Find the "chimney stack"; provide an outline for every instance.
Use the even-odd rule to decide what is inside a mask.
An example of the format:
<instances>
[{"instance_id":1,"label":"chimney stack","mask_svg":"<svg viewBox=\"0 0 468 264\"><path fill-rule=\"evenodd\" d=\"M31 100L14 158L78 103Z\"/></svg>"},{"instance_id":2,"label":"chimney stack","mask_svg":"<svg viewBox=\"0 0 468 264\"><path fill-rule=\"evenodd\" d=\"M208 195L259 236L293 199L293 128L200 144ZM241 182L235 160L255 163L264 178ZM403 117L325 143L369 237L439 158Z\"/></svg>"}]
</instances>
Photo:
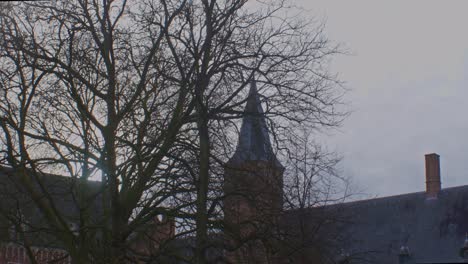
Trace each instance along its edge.
<instances>
[{"instance_id":1,"label":"chimney stack","mask_svg":"<svg viewBox=\"0 0 468 264\"><path fill-rule=\"evenodd\" d=\"M432 154L426 154L425 157L426 182L426 197L429 198L437 198L438 194L441 190L440 169L439 155L435 153L430 153Z\"/></svg>"}]
</instances>

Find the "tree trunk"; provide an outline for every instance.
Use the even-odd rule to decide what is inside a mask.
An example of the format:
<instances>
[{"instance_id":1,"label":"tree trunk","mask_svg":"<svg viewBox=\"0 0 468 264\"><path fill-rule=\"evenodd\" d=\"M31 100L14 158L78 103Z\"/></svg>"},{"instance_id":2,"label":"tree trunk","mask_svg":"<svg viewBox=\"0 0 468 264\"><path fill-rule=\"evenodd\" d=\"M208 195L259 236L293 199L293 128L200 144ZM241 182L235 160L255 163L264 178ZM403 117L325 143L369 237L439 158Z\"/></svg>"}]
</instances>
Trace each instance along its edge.
<instances>
[{"instance_id":1,"label":"tree trunk","mask_svg":"<svg viewBox=\"0 0 468 264\"><path fill-rule=\"evenodd\" d=\"M205 116L201 116L199 123L200 155L199 159L200 165L199 177L197 185L197 198L196 229L196 235L197 239L195 256L196 258L196 263L201 264L206 263L206 256L205 252L207 241L208 241L207 232L208 217L207 212L207 203L209 180L209 155L210 149L208 123Z\"/></svg>"}]
</instances>

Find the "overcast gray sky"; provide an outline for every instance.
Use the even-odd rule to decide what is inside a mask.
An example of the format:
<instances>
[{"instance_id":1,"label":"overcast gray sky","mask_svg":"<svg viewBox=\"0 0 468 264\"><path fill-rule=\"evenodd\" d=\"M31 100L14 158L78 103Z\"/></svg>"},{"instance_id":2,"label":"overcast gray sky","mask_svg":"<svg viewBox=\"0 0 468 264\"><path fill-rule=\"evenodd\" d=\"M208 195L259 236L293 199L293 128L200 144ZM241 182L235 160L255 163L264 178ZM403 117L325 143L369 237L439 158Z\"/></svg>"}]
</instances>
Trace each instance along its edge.
<instances>
[{"instance_id":1,"label":"overcast gray sky","mask_svg":"<svg viewBox=\"0 0 468 264\"><path fill-rule=\"evenodd\" d=\"M424 154L434 152L441 155L442 187L448 187L468 184L468 84L468 1L393 0L389 1L363 0L295 0L308 10L307 15L326 19L326 33L332 40L343 43L354 55L337 57L331 69L339 74L350 90L346 99L354 111L337 133L329 138L327 144L343 154L344 160L342 165L346 174L352 176L355 183L369 194L383 196L424 190Z\"/></svg>"}]
</instances>

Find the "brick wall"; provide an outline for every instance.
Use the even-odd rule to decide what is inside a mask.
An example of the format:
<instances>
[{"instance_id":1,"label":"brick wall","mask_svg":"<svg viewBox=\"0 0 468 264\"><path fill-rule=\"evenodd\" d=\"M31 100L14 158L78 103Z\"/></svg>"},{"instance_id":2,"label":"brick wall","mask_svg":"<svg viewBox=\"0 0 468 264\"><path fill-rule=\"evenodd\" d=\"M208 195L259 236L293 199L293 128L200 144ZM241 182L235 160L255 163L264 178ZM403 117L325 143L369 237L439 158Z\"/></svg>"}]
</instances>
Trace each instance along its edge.
<instances>
[{"instance_id":1,"label":"brick wall","mask_svg":"<svg viewBox=\"0 0 468 264\"><path fill-rule=\"evenodd\" d=\"M0 264L30 264L29 257L25 248L21 246L13 244L4 244L0 246ZM60 249L31 247L33 253L38 264L46 264L52 261L56 264L70 264L71 260L66 251Z\"/></svg>"}]
</instances>

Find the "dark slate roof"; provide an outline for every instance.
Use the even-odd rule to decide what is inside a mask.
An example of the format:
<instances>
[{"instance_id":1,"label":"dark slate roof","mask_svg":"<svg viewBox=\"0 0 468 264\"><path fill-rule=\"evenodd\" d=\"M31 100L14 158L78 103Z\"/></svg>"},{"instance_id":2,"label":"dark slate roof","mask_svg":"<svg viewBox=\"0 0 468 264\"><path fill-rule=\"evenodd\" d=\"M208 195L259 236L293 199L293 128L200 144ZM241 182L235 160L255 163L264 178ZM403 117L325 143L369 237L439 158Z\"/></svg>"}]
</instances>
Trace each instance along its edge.
<instances>
[{"instance_id":1,"label":"dark slate roof","mask_svg":"<svg viewBox=\"0 0 468 264\"><path fill-rule=\"evenodd\" d=\"M257 89L255 80L251 82L250 89L246 105L237 147L235 152L229 161L229 163L240 163L246 161L267 161L274 162L278 167L282 168L282 166L277 159L273 151L270 140L267 126L263 109L261 105L260 96Z\"/></svg>"},{"instance_id":2,"label":"dark slate roof","mask_svg":"<svg viewBox=\"0 0 468 264\"><path fill-rule=\"evenodd\" d=\"M19 212L23 215L30 243L34 246L45 246L60 247L60 244L55 241L53 236L47 234L59 231L50 228L45 218L35 204L32 198L15 176L14 170L11 168L0 166L0 242L10 242L11 236L9 233L12 223L8 218L13 217ZM80 221L80 209L75 199L76 192L79 185L76 180L69 177L51 174L42 174L37 181L33 178L31 178L34 188L40 189L39 182L48 193L42 193L41 199L45 199L49 194L56 208L69 224L77 225ZM102 220L97 218L102 211L101 183L96 181L87 181L87 189L90 203L88 205L96 215L91 215L91 222L96 225Z\"/></svg>"},{"instance_id":3,"label":"dark slate roof","mask_svg":"<svg viewBox=\"0 0 468 264\"><path fill-rule=\"evenodd\" d=\"M437 199L427 199L425 192L421 192L347 203L331 206L330 208L338 208L349 222L343 225L343 235L346 239L338 245L339 249L351 256L360 256L360 261L350 263L370 263L393 264L398 263L398 256L401 246L408 246L411 253L411 263L457 263L462 262L459 253L465 239L465 235L468 231L468 185L443 189ZM362 261L363 257L367 261Z\"/></svg>"}]
</instances>

